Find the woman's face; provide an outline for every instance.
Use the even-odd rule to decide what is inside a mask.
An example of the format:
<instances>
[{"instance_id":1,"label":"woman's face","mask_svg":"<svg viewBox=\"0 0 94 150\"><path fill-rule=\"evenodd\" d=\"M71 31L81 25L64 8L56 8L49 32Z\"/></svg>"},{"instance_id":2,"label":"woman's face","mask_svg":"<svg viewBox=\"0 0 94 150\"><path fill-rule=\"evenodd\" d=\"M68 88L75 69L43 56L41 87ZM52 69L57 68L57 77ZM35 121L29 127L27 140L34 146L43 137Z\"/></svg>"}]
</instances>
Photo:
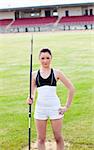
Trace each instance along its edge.
<instances>
[{"instance_id":1,"label":"woman's face","mask_svg":"<svg viewBox=\"0 0 94 150\"><path fill-rule=\"evenodd\" d=\"M40 62L43 67L48 68L49 67L51 63L52 57L48 52L42 52L39 57Z\"/></svg>"}]
</instances>

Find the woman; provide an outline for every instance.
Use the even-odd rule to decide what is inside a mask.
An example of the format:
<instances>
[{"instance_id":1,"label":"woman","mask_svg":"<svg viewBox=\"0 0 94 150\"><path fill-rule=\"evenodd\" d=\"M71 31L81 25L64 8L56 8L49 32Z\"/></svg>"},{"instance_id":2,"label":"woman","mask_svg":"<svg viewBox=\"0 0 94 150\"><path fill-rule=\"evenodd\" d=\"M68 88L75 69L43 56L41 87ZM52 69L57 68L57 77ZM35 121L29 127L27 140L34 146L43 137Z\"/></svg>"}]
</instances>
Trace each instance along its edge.
<instances>
[{"instance_id":1,"label":"woman","mask_svg":"<svg viewBox=\"0 0 94 150\"><path fill-rule=\"evenodd\" d=\"M48 118L50 119L53 132L57 146L57 150L64 150L64 142L61 131L62 127L62 119L64 115L65 112L67 111L71 104L73 97L74 92L74 88L71 82L61 71L51 68L51 65L52 55L50 50L46 48L45 48L41 50L39 56L40 64L41 66L39 70L32 73L32 99L27 99L28 104L32 104L34 99L35 91L36 87L38 91L38 96L36 104L35 109L34 117L36 121L37 136L38 142L38 150L45 150L46 129L46 127ZM56 93L56 89L57 81L59 80L67 87L68 91L68 95L66 103L64 107L61 107L60 101Z\"/></svg>"}]
</instances>

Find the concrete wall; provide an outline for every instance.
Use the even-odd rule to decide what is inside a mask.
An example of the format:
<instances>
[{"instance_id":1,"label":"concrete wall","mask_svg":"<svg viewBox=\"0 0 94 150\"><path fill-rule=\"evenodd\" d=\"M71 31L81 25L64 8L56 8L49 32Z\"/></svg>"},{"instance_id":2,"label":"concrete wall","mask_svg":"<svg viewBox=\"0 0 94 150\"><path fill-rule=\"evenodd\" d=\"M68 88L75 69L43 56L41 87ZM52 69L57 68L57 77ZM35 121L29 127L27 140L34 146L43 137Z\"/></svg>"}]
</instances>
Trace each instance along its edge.
<instances>
[{"instance_id":1,"label":"concrete wall","mask_svg":"<svg viewBox=\"0 0 94 150\"><path fill-rule=\"evenodd\" d=\"M67 11L69 11L69 16L81 16L82 15L82 11L81 7L71 7L69 8L65 7L67 8L58 8L58 12L59 16L67 16L65 15L65 11L69 10Z\"/></svg>"},{"instance_id":2,"label":"concrete wall","mask_svg":"<svg viewBox=\"0 0 94 150\"><path fill-rule=\"evenodd\" d=\"M83 7L85 6L81 7L83 6L77 7L68 7L62 8L64 7L60 8L62 7L58 8L57 7L58 15L59 17L64 16L66 16L65 12L68 10L69 12L69 16L80 16L85 14L85 10L87 9L88 11L88 15L90 15L90 9L93 9L93 16L94 14L94 6L90 5L92 6L87 6ZM15 11L10 12L8 11L4 12L0 12L0 19L15 19ZM19 11L19 18L23 18L22 17L26 18L31 17L31 13L26 13ZM41 9L41 11L40 16L45 17L45 9ZM53 8L51 11L51 16L53 13Z\"/></svg>"},{"instance_id":3,"label":"concrete wall","mask_svg":"<svg viewBox=\"0 0 94 150\"><path fill-rule=\"evenodd\" d=\"M0 12L0 19L14 19L15 17L15 12L10 12L6 11L8 12Z\"/></svg>"},{"instance_id":4,"label":"concrete wall","mask_svg":"<svg viewBox=\"0 0 94 150\"><path fill-rule=\"evenodd\" d=\"M74 8L70 8L69 12L69 16L81 16L82 15L82 11L81 7L72 7Z\"/></svg>"},{"instance_id":5,"label":"concrete wall","mask_svg":"<svg viewBox=\"0 0 94 150\"><path fill-rule=\"evenodd\" d=\"M45 17L45 10L43 8L41 11L41 16L44 17Z\"/></svg>"},{"instance_id":6,"label":"concrete wall","mask_svg":"<svg viewBox=\"0 0 94 150\"><path fill-rule=\"evenodd\" d=\"M93 10L93 14L94 16L94 6L86 6L88 7L84 7L83 6L82 11L83 16L85 13L86 8L88 11L88 15L90 15L90 9L92 9Z\"/></svg>"},{"instance_id":7,"label":"concrete wall","mask_svg":"<svg viewBox=\"0 0 94 150\"><path fill-rule=\"evenodd\" d=\"M64 8L58 8L58 12L59 16L65 16L65 11L68 10L69 12L69 16L80 16L85 14L85 9L89 10L88 11L88 15L90 15L90 9L93 9L93 16L94 14L94 6L87 6L85 7L72 7L68 8L70 7L66 8L68 7Z\"/></svg>"},{"instance_id":8,"label":"concrete wall","mask_svg":"<svg viewBox=\"0 0 94 150\"><path fill-rule=\"evenodd\" d=\"M19 18L30 18L31 17L31 13L27 13L21 12L19 14Z\"/></svg>"}]
</instances>

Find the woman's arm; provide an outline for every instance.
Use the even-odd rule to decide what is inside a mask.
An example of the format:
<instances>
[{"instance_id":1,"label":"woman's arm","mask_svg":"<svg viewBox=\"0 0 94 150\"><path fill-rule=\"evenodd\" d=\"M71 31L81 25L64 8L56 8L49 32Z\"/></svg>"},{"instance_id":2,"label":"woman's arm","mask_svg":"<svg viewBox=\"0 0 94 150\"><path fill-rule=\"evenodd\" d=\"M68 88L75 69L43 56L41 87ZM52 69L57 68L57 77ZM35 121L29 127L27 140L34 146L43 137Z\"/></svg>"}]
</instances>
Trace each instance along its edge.
<instances>
[{"instance_id":1,"label":"woman's arm","mask_svg":"<svg viewBox=\"0 0 94 150\"><path fill-rule=\"evenodd\" d=\"M72 83L63 73L64 72L58 71L57 72L57 79L59 79L65 86L68 90L68 94L67 99L65 106L67 108L69 108L72 102L73 97L75 89Z\"/></svg>"},{"instance_id":2,"label":"woman's arm","mask_svg":"<svg viewBox=\"0 0 94 150\"><path fill-rule=\"evenodd\" d=\"M36 88L36 81L35 80L36 76L36 72L33 72L32 75L32 79L31 83L32 81L31 87L32 85L31 90L31 99L29 98L27 98L27 102L28 104L32 104L35 96Z\"/></svg>"},{"instance_id":3,"label":"woman's arm","mask_svg":"<svg viewBox=\"0 0 94 150\"><path fill-rule=\"evenodd\" d=\"M32 82L31 86L32 84L31 93L32 97L34 98L35 97L36 89L36 80L35 82L36 76L36 72L33 72L32 75L32 81L30 82Z\"/></svg>"}]
</instances>

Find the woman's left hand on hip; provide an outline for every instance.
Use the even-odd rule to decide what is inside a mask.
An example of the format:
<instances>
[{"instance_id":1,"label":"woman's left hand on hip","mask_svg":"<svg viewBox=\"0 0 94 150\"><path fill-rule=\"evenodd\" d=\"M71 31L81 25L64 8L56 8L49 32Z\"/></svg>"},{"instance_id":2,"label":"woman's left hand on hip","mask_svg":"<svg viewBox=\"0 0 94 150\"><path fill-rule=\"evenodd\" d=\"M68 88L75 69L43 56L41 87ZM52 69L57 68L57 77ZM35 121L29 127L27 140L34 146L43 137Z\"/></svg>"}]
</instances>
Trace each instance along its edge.
<instances>
[{"instance_id":1,"label":"woman's left hand on hip","mask_svg":"<svg viewBox=\"0 0 94 150\"><path fill-rule=\"evenodd\" d=\"M65 105L64 107L60 107L59 110L59 114L63 115L67 110L67 107Z\"/></svg>"}]
</instances>

